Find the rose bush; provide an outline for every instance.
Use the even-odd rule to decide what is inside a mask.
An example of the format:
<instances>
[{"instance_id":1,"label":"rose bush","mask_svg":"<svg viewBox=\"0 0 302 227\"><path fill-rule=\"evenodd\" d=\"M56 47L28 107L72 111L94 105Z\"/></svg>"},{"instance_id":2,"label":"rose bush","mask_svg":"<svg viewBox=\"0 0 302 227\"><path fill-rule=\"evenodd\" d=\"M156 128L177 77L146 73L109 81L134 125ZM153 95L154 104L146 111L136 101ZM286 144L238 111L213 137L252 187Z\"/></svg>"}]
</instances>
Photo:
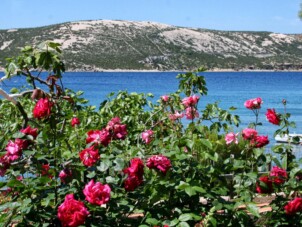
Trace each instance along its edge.
<instances>
[{"instance_id":1,"label":"rose bush","mask_svg":"<svg viewBox=\"0 0 302 227\"><path fill-rule=\"evenodd\" d=\"M233 114L234 107L227 110L221 109L217 103L208 104L201 110L198 103L207 92L204 78L199 74L203 69L178 75L179 87L177 92L162 96L157 102L152 99L152 94L129 93L124 91L109 94L98 108L88 105L87 100L81 98L82 92L75 92L64 88L61 80L64 70L64 65L60 58L60 45L52 42L46 42L38 48L26 47L21 50L20 56L8 59L5 80L14 76L26 77L29 89L25 91L12 90L13 94L0 90L0 94L4 97L0 101L1 153L0 158L1 190L7 198L0 204L0 222L4 227L13 223L23 226L101 226L160 226L193 226L198 223L205 226L254 226L301 225L301 214L298 200L302 185L299 177L302 173L290 145L285 144L272 147L273 153L265 153L264 148L269 142L267 135L259 135L257 128L262 125L258 120L263 103L262 98L252 99L244 105L255 114L255 121L243 130L239 128L240 122L239 117ZM275 198L271 204L272 210L260 215L253 199L273 193ZM280 120L277 134L287 134L294 123L289 121L290 113L278 115ZM272 164L277 167L268 168Z\"/></svg>"}]
</instances>

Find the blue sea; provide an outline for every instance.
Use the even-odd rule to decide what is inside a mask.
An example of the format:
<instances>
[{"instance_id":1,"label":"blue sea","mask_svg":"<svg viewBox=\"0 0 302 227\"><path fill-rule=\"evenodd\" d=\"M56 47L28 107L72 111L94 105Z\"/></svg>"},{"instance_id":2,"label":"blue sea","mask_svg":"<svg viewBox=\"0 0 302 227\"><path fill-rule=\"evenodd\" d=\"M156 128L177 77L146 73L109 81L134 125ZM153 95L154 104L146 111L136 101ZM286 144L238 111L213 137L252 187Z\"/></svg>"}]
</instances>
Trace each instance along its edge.
<instances>
[{"instance_id":1,"label":"blue sea","mask_svg":"<svg viewBox=\"0 0 302 227\"><path fill-rule=\"evenodd\" d=\"M261 97L264 101L261 109L259 121L264 124L256 129L263 135L268 135L270 139L273 139L273 133L279 128L267 122L265 118L265 113L267 108L275 108L277 112L283 113L284 111L282 100L287 99L287 112L292 114L290 119L296 122L297 127L290 132L302 133L302 72L205 72L200 74L205 77L208 89L208 95L201 97L199 107L201 109L208 103L213 103L217 101L222 108L226 109L232 106L238 108L234 113L240 116L242 123L241 128L245 127L251 122L255 120L253 113L244 107L244 102L248 99L257 97ZM155 102L163 95L168 95L176 91L178 87L177 72L68 72L63 75L62 81L65 87L77 91L79 90L84 91L83 97L89 100L89 104L97 106L103 101L110 92L117 92L120 90L127 90L128 92L149 93L155 94L153 100ZM0 85L2 89L8 91L13 87L19 87L26 81L18 76L6 81ZM240 131L235 128L234 131ZM0 76L4 76L1 72Z\"/></svg>"}]
</instances>

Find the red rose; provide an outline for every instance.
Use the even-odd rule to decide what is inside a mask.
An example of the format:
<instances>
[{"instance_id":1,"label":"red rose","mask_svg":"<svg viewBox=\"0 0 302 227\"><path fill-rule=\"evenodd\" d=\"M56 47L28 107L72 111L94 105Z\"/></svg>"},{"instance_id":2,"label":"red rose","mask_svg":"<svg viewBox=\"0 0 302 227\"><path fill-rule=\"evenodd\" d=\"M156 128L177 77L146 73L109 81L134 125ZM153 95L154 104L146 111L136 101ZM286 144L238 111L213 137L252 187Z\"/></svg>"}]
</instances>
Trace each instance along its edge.
<instances>
[{"instance_id":1,"label":"red rose","mask_svg":"<svg viewBox=\"0 0 302 227\"><path fill-rule=\"evenodd\" d=\"M157 169L165 174L166 174L167 171L172 167L171 164L170 160L165 156L161 155L155 155L151 157L147 160L147 162L146 166L151 169Z\"/></svg>"},{"instance_id":2,"label":"red rose","mask_svg":"<svg viewBox=\"0 0 302 227\"><path fill-rule=\"evenodd\" d=\"M88 137L86 140L86 143L92 143L92 142L99 145L102 144L104 146L108 146L108 143L109 145L111 139L110 136L109 132L105 129L101 129L103 130L92 130L87 133Z\"/></svg>"},{"instance_id":3,"label":"red rose","mask_svg":"<svg viewBox=\"0 0 302 227\"><path fill-rule=\"evenodd\" d=\"M54 177L50 174L52 173L49 173L50 167L50 165L48 164L42 164L41 167L41 174L42 176L46 176L50 178L50 179Z\"/></svg>"},{"instance_id":4,"label":"red rose","mask_svg":"<svg viewBox=\"0 0 302 227\"><path fill-rule=\"evenodd\" d=\"M301 212L302 210L302 198L299 198L297 197L293 200L288 202L287 205L284 206L285 213L288 215L293 215L298 212Z\"/></svg>"},{"instance_id":5,"label":"red rose","mask_svg":"<svg viewBox=\"0 0 302 227\"><path fill-rule=\"evenodd\" d=\"M262 99L259 97L257 98L251 99L246 101L244 104L245 107L249 109L259 109L261 108L261 104L263 103Z\"/></svg>"},{"instance_id":6,"label":"red rose","mask_svg":"<svg viewBox=\"0 0 302 227\"><path fill-rule=\"evenodd\" d=\"M139 158L133 158L130 162L130 167L127 168L123 170L123 172L130 175L134 174L139 176L140 178L143 175L144 171L143 172L144 165L141 159Z\"/></svg>"},{"instance_id":7,"label":"red rose","mask_svg":"<svg viewBox=\"0 0 302 227\"><path fill-rule=\"evenodd\" d=\"M130 175L125 179L124 183L124 187L126 191L134 191L138 186L142 184L142 179L138 178L138 176L134 175Z\"/></svg>"},{"instance_id":8,"label":"red rose","mask_svg":"<svg viewBox=\"0 0 302 227\"><path fill-rule=\"evenodd\" d=\"M272 178L273 183L277 184L278 185L283 184L286 180L288 177L286 170L283 169L277 166L274 166L271 171L270 174L270 175Z\"/></svg>"},{"instance_id":9,"label":"red rose","mask_svg":"<svg viewBox=\"0 0 302 227\"><path fill-rule=\"evenodd\" d=\"M33 110L33 114L34 118L40 119L44 118L48 118L49 117L51 113L51 109L53 105L53 103L47 98L42 98L40 99L39 99L35 106Z\"/></svg>"},{"instance_id":10,"label":"red rose","mask_svg":"<svg viewBox=\"0 0 302 227\"><path fill-rule=\"evenodd\" d=\"M126 174L128 174L128 176L124 182L124 186L127 191L132 191L137 187L142 184L143 180L143 176L144 170L143 171L144 165L141 159L139 158L133 158L130 162L130 166L122 171Z\"/></svg>"},{"instance_id":11,"label":"red rose","mask_svg":"<svg viewBox=\"0 0 302 227\"><path fill-rule=\"evenodd\" d=\"M85 166L92 166L99 160L100 156L97 149L93 146L90 147L85 149L80 152L79 155L82 162Z\"/></svg>"},{"instance_id":12,"label":"red rose","mask_svg":"<svg viewBox=\"0 0 302 227\"><path fill-rule=\"evenodd\" d=\"M271 123L277 125L281 124L280 123L280 119L278 115L275 111L274 109L267 109L266 116L267 120Z\"/></svg>"},{"instance_id":13,"label":"red rose","mask_svg":"<svg viewBox=\"0 0 302 227\"><path fill-rule=\"evenodd\" d=\"M261 148L268 144L269 144L268 136L256 136L255 138L251 140L251 145L257 148Z\"/></svg>"},{"instance_id":14,"label":"red rose","mask_svg":"<svg viewBox=\"0 0 302 227\"><path fill-rule=\"evenodd\" d=\"M83 192L86 197L85 199L90 203L96 205L100 205L105 204L109 201L111 189L108 184L106 184L104 185L99 182L95 183L94 180L91 180L85 187L83 191Z\"/></svg>"},{"instance_id":15,"label":"red rose","mask_svg":"<svg viewBox=\"0 0 302 227\"><path fill-rule=\"evenodd\" d=\"M259 177L259 182L256 183L256 192L259 193L272 193L273 191L273 187L271 179L270 180L269 176L263 176Z\"/></svg>"},{"instance_id":16,"label":"red rose","mask_svg":"<svg viewBox=\"0 0 302 227\"><path fill-rule=\"evenodd\" d=\"M57 215L63 226L64 227L66 226L71 227L76 227L85 223L85 221L89 213L83 202L74 199L74 195L72 194L67 194L64 201L58 208L58 212Z\"/></svg>"},{"instance_id":17,"label":"red rose","mask_svg":"<svg viewBox=\"0 0 302 227\"><path fill-rule=\"evenodd\" d=\"M24 129L22 129L19 131L26 135L29 135L33 137L33 139L37 139L36 138L38 134L38 129L36 128L32 128L29 126Z\"/></svg>"},{"instance_id":18,"label":"red rose","mask_svg":"<svg viewBox=\"0 0 302 227\"><path fill-rule=\"evenodd\" d=\"M71 121L71 124L73 128L75 125L79 125L80 124L80 120L76 117L73 117Z\"/></svg>"},{"instance_id":19,"label":"red rose","mask_svg":"<svg viewBox=\"0 0 302 227\"><path fill-rule=\"evenodd\" d=\"M254 138L258 135L258 133L255 129L249 128L247 128L242 131L242 135L243 139L248 140L250 140Z\"/></svg>"},{"instance_id":20,"label":"red rose","mask_svg":"<svg viewBox=\"0 0 302 227\"><path fill-rule=\"evenodd\" d=\"M127 134L127 128L125 124L121 124L120 119L121 118L116 117L114 118L112 118L108 123L106 127L106 130L111 133L112 137L115 139L125 139L125 138Z\"/></svg>"}]
</instances>

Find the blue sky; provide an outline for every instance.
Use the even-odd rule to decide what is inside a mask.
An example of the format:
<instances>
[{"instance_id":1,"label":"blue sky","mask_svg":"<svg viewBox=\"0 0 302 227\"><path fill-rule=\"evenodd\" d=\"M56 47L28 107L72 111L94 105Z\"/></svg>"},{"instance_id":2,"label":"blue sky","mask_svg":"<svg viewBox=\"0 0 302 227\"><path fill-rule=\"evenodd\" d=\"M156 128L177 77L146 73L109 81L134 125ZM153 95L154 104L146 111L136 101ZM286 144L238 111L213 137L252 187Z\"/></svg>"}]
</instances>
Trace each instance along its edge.
<instances>
[{"instance_id":1,"label":"blue sky","mask_svg":"<svg viewBox=\"0 0 302 227\"><path fill-rule=\"evenodd\" d=\"M70 21L104 19L113 19L139 21L152 21L180 26L212 29L223 30L252 31L267 31L283 33L302 33L302 21L297 17L302 0L1 0L0 29L34 27Z\"/></svg>"}]
</instances>

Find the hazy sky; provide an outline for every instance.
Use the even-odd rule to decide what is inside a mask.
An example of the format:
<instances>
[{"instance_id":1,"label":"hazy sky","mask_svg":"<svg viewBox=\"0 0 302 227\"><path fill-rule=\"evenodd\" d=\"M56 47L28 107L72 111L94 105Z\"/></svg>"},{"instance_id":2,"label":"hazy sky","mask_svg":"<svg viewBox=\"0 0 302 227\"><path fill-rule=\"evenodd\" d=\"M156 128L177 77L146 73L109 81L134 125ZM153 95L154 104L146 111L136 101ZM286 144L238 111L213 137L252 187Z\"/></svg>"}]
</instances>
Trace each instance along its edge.
<instances>
[{"instance_id":1,"label":"hazy sky","mask_svg":"<svg viewBox=\"0 0 302 227\"><path fill-rule=\"evenodd\" d=\"M172 25L212 29L223 30L258 31L267 31L285 33L302 33L302 21L297 17L300 6L301 0L0 0L1 7L0 20L0 29L34 27L70 21L84 20L107 19L129 20L136 21L153 21Z\"/></svg>"}]
</instances>

